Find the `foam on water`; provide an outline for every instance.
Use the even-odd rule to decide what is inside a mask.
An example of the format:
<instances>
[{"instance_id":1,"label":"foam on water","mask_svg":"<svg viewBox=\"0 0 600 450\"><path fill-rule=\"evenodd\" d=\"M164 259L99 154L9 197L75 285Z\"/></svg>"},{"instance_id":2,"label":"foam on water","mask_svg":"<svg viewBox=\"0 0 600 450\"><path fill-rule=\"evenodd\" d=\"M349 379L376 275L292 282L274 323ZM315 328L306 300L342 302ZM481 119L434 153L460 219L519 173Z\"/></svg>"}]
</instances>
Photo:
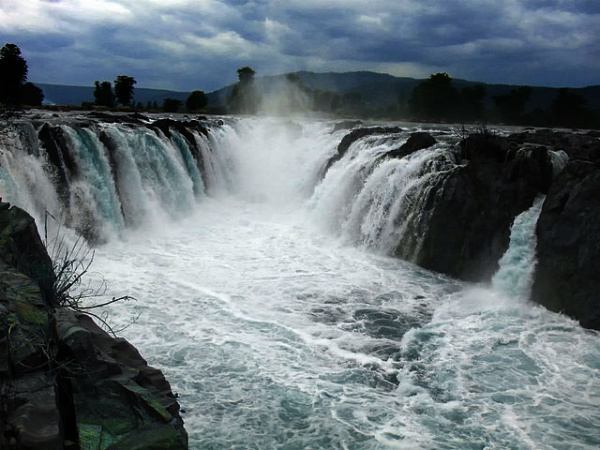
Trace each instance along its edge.
<instances>
[{"instance_id":1,"label":"foam on water","mask_svg":"<svg viewBox=\"0 0 600 450\"><path fill-rule=\"evenodd\" d=\"M406 159L386 159L382 155L406 141L409 132L359 139L320 181L321 172L343 135L324 122L298 122L246 119L210 128L209 136L193 134L202 159L202 170L193 164L186 141L175 133L170 139L152 130L107 124L101 127L113 143L114 180L100 174L106 171L105 149L85 130L66 129L75 153L96 147L97 154L80 154L95 185L84 183L91 211L120 232L96 249L91 283L103 277L109 289L100 299L132 294L138 300L113 304L107 309L109 322L117 329L138 320L120 334L130 340L152 364L163 370L180 398L192 449L423 449L591 450L600 447L600 341L598 333L583 330L573 321L528 303L526 299L505 289L489 289L462 283L382 255L408 228L422 224L417 193L431 188L430 178L444 175L459 163L442 135L435 149L418 152ZM10 148L1 154L0 188L4 197L39 212L46 205L59 208L58 196L45 169L43 154ZM514 241L528 242L536 215L526 213L513 226ZM519 267L532 251L515 252L512 244L502 269ZM122 216L108 193L118 192ZM510 280L519 280L520 271L513 271Z\"/></svg>"},{"instance_id":2,"label":"foam on water","mask_svg":"<svg viewBox=\"0 0 600 450\"><path fill-rule=\"evenodd\" d=\"M95 269L106 277L110 290L108 296L133 294L139 301L112 305L109 320L117 328L137 316L137 322L122 333L165 373L180 396L192 449L516 449L596 449L600 444L600 342L597 333L586 331L569 319L493 290L463 284L394 259L376 255L349 246L345 236L327 234L315 220L315 200L308 201L310 180L318 170L297 171L300 164L316 167L334 150L326 134L313 131L325 148L325 157L293 134L274 137L275 147L259 146L267 131L259 121L223 131L217 146L224 153L214 170L231 173L218 198L203 198L190 217L143 234L133 232L96 250ZM251 147L249 154L237 154Z\"/></svg>"}]
</instances>

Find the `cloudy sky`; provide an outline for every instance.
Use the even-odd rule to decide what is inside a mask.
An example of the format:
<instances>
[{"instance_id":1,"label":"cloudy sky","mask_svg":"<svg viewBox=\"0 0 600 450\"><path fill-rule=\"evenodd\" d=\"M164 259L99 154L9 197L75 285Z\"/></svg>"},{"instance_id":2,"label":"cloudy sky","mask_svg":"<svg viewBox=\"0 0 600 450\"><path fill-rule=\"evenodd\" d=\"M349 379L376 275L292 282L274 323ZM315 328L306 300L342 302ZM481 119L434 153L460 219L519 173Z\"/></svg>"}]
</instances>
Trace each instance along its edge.
<instances>
[{"instance_id":1,"label":"cloudy sky","mask_svg":"<svg viewBox=\"0 0 600 450\"><path fill-rule=\"evenodd\" d=\"M17 44L29 63L29 81L60 84L93 85L94 80L112 80L121 73L138 79L137 86L187 91L197 89L212 91L237 80L236 69L249 64L261 75L271 75L300 70L310 70L319 72L369 70L423 79L433 72L447 71L452 77L496 83L578 87L600 83L600 0L0 0L0 40Z\"/></svg>"}]
</instances>

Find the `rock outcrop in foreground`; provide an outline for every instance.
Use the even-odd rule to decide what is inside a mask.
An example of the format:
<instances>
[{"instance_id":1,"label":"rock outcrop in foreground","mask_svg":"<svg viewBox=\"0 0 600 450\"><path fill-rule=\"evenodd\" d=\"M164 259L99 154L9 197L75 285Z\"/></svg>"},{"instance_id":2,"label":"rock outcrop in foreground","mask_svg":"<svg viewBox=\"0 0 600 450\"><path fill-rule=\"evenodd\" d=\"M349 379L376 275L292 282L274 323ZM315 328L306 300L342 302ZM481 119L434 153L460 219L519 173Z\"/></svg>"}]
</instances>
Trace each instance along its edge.
<instances>
[{"instance_id":1,"label":"rock outcrop in foreground","mask_svg":"<svg viewBox=\"0 0 600 450\"><path fill-rule=\"evenodd\" d=\"M83 449L88 450L187 449L187 436L175 397L161 372L149 366L136 349L124 339L113 338L97 326L89 316L58 305L53 294L55 279L52 262L39 236L33 219L21 209L0 202L0 449L39 450Z\"/></svg>"}]
</instances>

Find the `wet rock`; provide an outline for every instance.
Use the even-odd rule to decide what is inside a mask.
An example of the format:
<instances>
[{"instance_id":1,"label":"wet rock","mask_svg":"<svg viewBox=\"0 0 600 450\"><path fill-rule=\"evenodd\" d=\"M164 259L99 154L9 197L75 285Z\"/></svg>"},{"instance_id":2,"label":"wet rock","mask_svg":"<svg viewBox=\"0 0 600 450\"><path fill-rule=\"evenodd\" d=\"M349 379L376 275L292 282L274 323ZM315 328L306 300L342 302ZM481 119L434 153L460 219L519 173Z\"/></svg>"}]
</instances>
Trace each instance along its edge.
<instances>
[{"instance_id":1,"label":"wet rock","mask_svg":"<svg viewBox=\"0 0 600 450\"><path fill-rule=\"evenodd\" d=\"M193 135L190 130L194 130L208 137L208 130L200 121L196 120L181 121L167 118L163 118L158 120L157 120L151 124L151 128L156 128L161 130L165 136L170 137L171 135L171 130L175 130L185 137L188 141L193 142L194 140Z\"/></svg>"},{"instance_id":2,"label":"wet rock","mask_svg":"<svg viewBox=\"0 0 600 450\"><path fill-rule=\"evenodd\" d=\"M46 375L29 375L20 378L19 382L14 384L14 407L9 414L8 421L12 426L15 441L19 450L54 450L63 448L64 438L55 387L54 379Z\"/></svg>"},{"instance_id":3,"label":"wet rock","mask_svg":"<svg viewBox=\"0 0 600 450\"><path fill-rule=\"evenodd\" d=\"M342 130L346 130L354 128L358 126L362 125L362 121L358 120L345 120L347 121L338 122L335 124L331 132L331 133L335 133L337 131Z\"/></svg>"},{"instance_id":4,"label":"wet rock","mask_svg":"<svg viewBox=\"0 0 600 450\"><path fill-rule=\"evenodd\" d=\"M187 449L187 436L175 397L161 372L149 366L134 347L123 339L114 338L98 327L89 316L58 305L53 294L54 276L51 261L38 235L33 219L22 210L0 203L0 387L0 448L27 450L59 450L71 448L94 449Z\"/></svg>"},{"instance_id":5,"label":"wet rock","mask_svg":"<svg viewBox=\"0 0 600 450\"><path fill-rule=\"evenodd\" d=\"M580 321L582 326L600 330L600 299L597 294L600 290L600 240L600 168L598 163L576 160L568 163L551 187L542 209L537 225L537 264L532 294L533 300L553 311L564 313Z\"/></svg>"},{"instance_id":6,"label":"wet rock","mask_svg":"<svg viewBox=\"0 0 600 450\"><path fill-rule=\"evenodd\" d=\"M47 155L50 163L54 168L59 179L58 187L64 202L68 199L68 187L71 180L79 174L79 170L75 161L69 150L68 138L65 135L63 129L57 126L53 126L45 122L38 132L38 137Z\"/></svg>"},{"instance_id":7,"label":"wet rock","mask_svg":"<svg viewBox=\"0 0 600 450\"><path fill-rule=\"evenodd\" d=\"M539 163L547 157L545 150L539 150L539 154L526 151L522 152L508 139L486 134L470 135L462 144L460 150L464 164L439 177L434 187L423 194L427 196L423 203L419 225L413 232L413 240L401 242L396 251L397 255L411 260L422 267L469 281L489 281L498 268L498 262L508 247L511 226L516 216L530 207L536 196L548 188L543 173L548 167Z\"/></svg>"},{"instance_id":8,"label":"wet rock","mask_svg":"<svg viewBox=\"0 0 600 450\"><path fill-rule=\"evenodd\" d=\"M331 166L336 162L343 158L343 157L351 145L355 142L367 136L379 135L402 132L402 129L398 127L373 127L369 128L359 128L353 130L344 136L338 145L336 154L329 159L325 165L322 172L323 176L324 176Z\"/></svg>"},{"instance_id":9,"label":"wet rock","mask_svg":"<svg viewBox=\"0 0 600 450\"><path fill-rule=\"evenodd\" d=\"M4 417L0 422L0 443L14 441L14 448L23 449L61 449L64 438L52 363L53 350L49 336L48 307L37 282L3 261L12 259L5 248L0 251L3 257L0 263L0 387L0 415Z\"/></svg>"},{"instance_id":10,"label":"wet rock","mask_svg":"<svg viewBox=\"0 0 600 450\"><path fill-rule=\"evenodd\" d=\"M148 448L181 449L187 447L187 438L179 412L179 406L167 382L161 372L149 366L136 349L124 339L113 338L97 326L90 317L64 308L53 315L60 348L59 358L66 362L67 370L61 374L71 385L77 429L81 440L87 442L86 448L103 448L101 442L111 442L111 448ZM150 443L146 439L149 434L163 447L129 447L129 442Z\"/></svg>"},{"instance_id":11,"label":"wet rock","mask_svg":"<svg viewBox=\"0 0 600 450\"><path fill-rule=\"evenodd\" d=\"M385 155L389 157L400 158L405 157L419 150L431 147L437 143L436 139L428 133L424 132L415 132L410 135L406 143L397 149L392 150Z\"/></svg>"},{"instance_id":12,"label":"wet rock","mask_svg":"<svg viewBox=\"0 0 600 450\"><path fill-rule=\"evenodd\" d=\"M48 301L53 301L53 287L55 279L53 264L39 235L34 219L20 208L12 207L0 199L0 260L4 261L8 266L13 267L35 281L39 287L44 298Z\"/></svg>"},{"instance_id":13,"label":"wet rock","mask_svg":"<svg viewBox=\"0 0 600 450\"><path fill-rule=\"evenodd\" d=\"M541 129L533 131L527 131L513 134L509 136L509 140L521 143L530 143L545 146L551 149L565 151L571 160L580 159L588 161L598 161L600 158L600 140L594 131L586 133L578 133L562 131L555 131L547 129Z\"/></svg>"}]
</instances>

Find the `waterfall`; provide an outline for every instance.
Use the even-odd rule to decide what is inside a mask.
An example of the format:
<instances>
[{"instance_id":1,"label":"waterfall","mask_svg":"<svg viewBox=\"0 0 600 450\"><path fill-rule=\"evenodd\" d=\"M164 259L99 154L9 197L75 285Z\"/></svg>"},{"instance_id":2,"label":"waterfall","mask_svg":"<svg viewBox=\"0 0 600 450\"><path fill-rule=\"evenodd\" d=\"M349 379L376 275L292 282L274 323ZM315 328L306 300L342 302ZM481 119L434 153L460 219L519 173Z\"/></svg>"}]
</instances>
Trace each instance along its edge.
<instances>
[{"instance_id":1,"label":"waterfall","mask_svg":"<svg viewBox=\"0 0 600 450\"><path fill-rule=\"evenodd\" d=\"M535 248L536 244L535 231L537 220L540 214L545 197L540 196L531 207L516 218L511 229L509 247L502 257L499 262L499 269L492 279L492 288L497 291L516 299L528 299L533 280L535 268Z\"/></svg>"},{"instance_id":2,"label":"waterfall","mask_svg":"<svg viewBox=\"0 0 600 450\"><path fill-rule=\"evenodd\" d=\"M140 301L115 303L104 309L110 323L154 365L161 368L179 396L192 448L288 448L389 450L401 448L428 449L446 448L565 449L565 443L582 450L598 449L598 390L600 347L597 334L583 330L573 320L507 297L525 297L534 268L535 224L543 199L523 213L537 190L516 188L512 175L528 179L529 155L524 151L517 160L500 162L481 154L478 161L463 159L455 136L440 127L428 131L438 143L411 152L401 151L419 126L405 129L376 127L379 131L360 135L344 149L342 143L353 131L338 129L333 122L262 118L183 120L116 116L114 121L69 115L18 122L15 133L0 134L0 197L32 212L39 224L46 211L63 218L70 237L76 232L96 244L92 275L101 274L107 290L98 302L133 294ZM461 243L441 251L452 263L458 251L468 247L470 257L490 240L502 252L511 227L510 244L492 284L506 296L412 264L422 253L437 251L447 242ZM521 190L501 203L493 203L506 186ZM565 160L564 152L548 154L558 170ZM488 180L500 179L500 189L486 190ZM519 212L497 217L496 211L513 207ZM497 220L476 226L476 220L491 216ZM497 168L511 166L504 179Z\"/></svg>"},{"instance_id":3,"label":"waterfall","mask_svg":"<svg viewBox=\"0 0 600 450\"><path fill-rule=\"evenodd\" d=\"M155 222L185 217L199 200L218 183L217 176L203 176L214 163L209 140L191 125L185 136L172 128L167 135L158 127L147 124L96 123L68 119L64 123L49 121L42 124L24 121L15 124L16 131L0 135L2 150L0 165L0 194L4 199L27 209L41 224L47 212L91 242L103 242L122 235L126 228L150 225Z\"/></svg>"},{"instance_id":4,"label":"waterfall","mask_svg":"<svg viewBox=\"0 0 600 450\"><path fill-rule=\"evenodd\" d=\"M70 196L69 203L72 207L68 221L78 230L86 230L85 234L89 236L93 234L96 238L105 237L113 233L118 235L124 229L124 221L121 212L121 204L119 199L105 148L95 132L87 128L74 128L63 124L61 127L68 139L69 150L74 159L77 169L77 176L70 180L69 194Z\"/></svg>"},{"instance_id":5,"label":"waterfall","mask_svg":"<svg viewBox=\"0 0 600 450\"><path fill-rule=\"evenodd\" d=\"M95 121L91 119L64 118L38 122L19 122L20 132L10 136L3 135L2 194L7 200L25 207L40 221L47 210L91 242L104 242L121 237L127 229L150 228L189 216L206 197L219 198L233 196L251 204L266 204L285 209L308 208L311 223L343 243L420 264L423 254L440 243L426 239L438 201L447 179L464 165L451 137L442 130L433 131L438 143L407 152L402 151L417 128L405 130L395 127L365 128L355 135L326 121L255 118L199 121L145 120L136 123ZM557 168L564 163L564 152L550 154ZM353 136L357 136L342 153L343 143Z\"/></svg>"},{"instance_id":6,"label":"waterfall","mask_svg":"<svg viewBox=\"0 0 600 450\"><path fill-rule=\"evenodd\" d=\"M317 220L330 232L341 235L346 242L384 254L393 254L401 247L403 256L410 260L414 259L420 250L419 230L427 226L427 203L446 174L460 164L451 146L446 143L440 143L433 147L417 151L402 158L391 156L390 152L406 142L409 134L405 132L393 132L361 139L351 145L345 155L329 169L324 179L317 187L311 202Z\"/></svg>"}]
</instances>

